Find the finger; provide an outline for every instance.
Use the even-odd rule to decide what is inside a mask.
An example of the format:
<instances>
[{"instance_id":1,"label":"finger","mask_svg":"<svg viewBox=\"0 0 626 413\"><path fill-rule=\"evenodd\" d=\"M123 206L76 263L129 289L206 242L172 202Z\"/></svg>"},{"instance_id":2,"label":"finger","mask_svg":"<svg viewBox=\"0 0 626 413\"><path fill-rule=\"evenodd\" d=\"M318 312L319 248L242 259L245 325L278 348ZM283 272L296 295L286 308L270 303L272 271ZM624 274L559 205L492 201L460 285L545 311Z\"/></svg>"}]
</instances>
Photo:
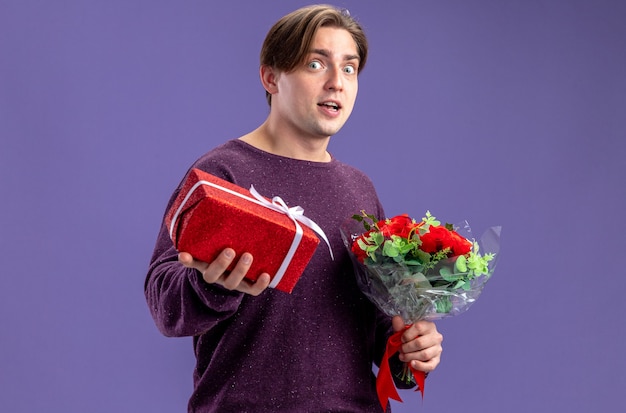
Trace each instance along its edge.
<instances>
[{"instance_id":1,"label":"finger","mask_svg":"<svg viewBox=\"0 0 626 413\"><path fill-rule=\"evenodd\" d=\"M400 360L406 362L413 362L415 368L422 371L432 371L439 363L443 349L441 344L442 340L442 336L439 334L439 338L434 332L431 337L427 337L427 340L422 340L423 336L403 345L400 354Z\"/></svg>"},{"instance_id":2,"label":"finger","mask_svg":"<svg viewBox=\"0 0 626 413\"><path fill-rule=\"evenodd\" d=\"M256 281L250 282L245 278L237 289L238 290L251 295L256 296L262 292L269 286L271 279L270 274L264 273L258 277Z\"/></svg>"},{"instance_id":3,"label":"finger","mask_svg":"<svg viewBox=\"0 0 626 413\"><path fill-rule=\"evenodd\" d=\"M409 341L403 343L401 348L402 352L407 354L422 351L428 349L440 349L443 341L443 335L436 331L432 331L424 335L419 336Z\"/></svg>"},{"instance_id":4,"label":"finger","mask_svg":"<svg viewBox=\"0 0 626 413\"><path fill-rule=\"evenodd\" d=\"M436 369L440 362L440 357L437 357L426 360L428 361L414 360L411 361L411 367L419 371L422 371L427 373L431 372Z\"/></svg>"},{"instance_id":5,"label":"finger","mask_svg":"<svg viewBox=\"0 0 626 413\"><path fill-rule=\"evenodd\" d=\"M189 267L190 267L193 261L193 256L192 258L191 254L184 252L180 252L178 255L178 259L184 266Z\"/></svg>"},{"instance_id":6,"label":"finger","mask_svg":"<svg viewBox=\"0 0 626 413\"><path fill-rule=\"evenodd\" d=\"M238 288L244 279L252 263L253 259L252 255L249 253L244 253L237 262L237 263L231 272L223 277L223 286L228 289L233 290L238 289ZM241 287L245 288L243 285Z\"/></svg>"},{"instance_id":7,"label":"finger","mask_svg":"<svg viewBox=\"0 0 626 413\"><path fill-rule=\"evenodd\" d=\"M209 264L201 271L203 278L207 283L214 283L221 279L233 261L235 257L235 251L229 248L226 248Z\"/></svg>"},{"instance_id":8,"label":"finger","mask_svg":"<svg viewBox=\"0 0 626 413\"><path fill-rule=\"evenodd\" d=\"M401 316L395 315L392 319L392 325L394 332L396 332L400 331L406 327L405 323Z\"/></svg>"},{"instance_id":9,"label":"finger","mask_svg":"<svg viewBox=\"0 0 626 413\"><path fill-rule=\"evenodd\" d=\"M412 324L405 332L402 336L402 342L405 343L409 342L420 336L427 336L433 332L437 332L436 326L433 322L424 320L420 320Z\"/></svg>"},{"instance_id":10,"label":"finger","mask_svg":"<svg viewBox=\"0 0 626 413\"><path fill-rule=\"evenodd\" d=\"M415 368L424 371L425 365L429 368L434 368L439 362L443 349L440 344L410 352L405 352L401 351L399 355L400 360L404 362L409 362L416 364Z\"/></svg>"},{"instance_id":11,"label":"finger","mask_svg":"<svg viewBox=\"0 0 626 413\"><path fill-rule=\"evenodd\" d=\"M203 272L209 264L201 261L195 260L191 254L184 252L178 253L178 259L185 267L197 269L198 271Z\"/></svg>"}]
</instances>

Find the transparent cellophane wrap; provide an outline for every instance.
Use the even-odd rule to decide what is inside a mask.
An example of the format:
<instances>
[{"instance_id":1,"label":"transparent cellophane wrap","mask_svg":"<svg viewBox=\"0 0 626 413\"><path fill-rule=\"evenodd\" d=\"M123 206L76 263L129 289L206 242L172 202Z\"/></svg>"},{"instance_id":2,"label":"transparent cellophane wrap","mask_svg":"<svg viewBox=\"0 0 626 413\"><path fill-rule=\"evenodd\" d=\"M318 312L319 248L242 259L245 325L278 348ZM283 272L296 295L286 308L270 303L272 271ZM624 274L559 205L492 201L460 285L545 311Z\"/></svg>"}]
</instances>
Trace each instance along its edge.
<instances>
[{"instance_id":1,"label":"transparent cellophane wrap","mask_svg":"<svg viewBox=\"0 0 626 413\"><path fill-rule=\"evenodd\" d=\"M488 273L477 276L469 281L465 288L454 288L456 282L449 279L463 276L467 273L454 272L455 257L439 261L436 266L425 271L421 266L409 266L400 263L390 262L365 265L358 260L351 250L353 241L364 232L362 224L350 218L341 228L342 237L354 264L356 279L361 291L386 314L390 316L400 315L406 324L421 320L434 320L457 315L466 311L478 298L487 282L492 276L498 257L501 227L490 227L477 241L472 237L471 229L466 220L454 227L457 232L472 242L477 242L481 255L493 252L494 258L488 264ZM446 275L447 281L441 274L441 269L449 269L450 273Z\"/></svg>"}]
</instances>

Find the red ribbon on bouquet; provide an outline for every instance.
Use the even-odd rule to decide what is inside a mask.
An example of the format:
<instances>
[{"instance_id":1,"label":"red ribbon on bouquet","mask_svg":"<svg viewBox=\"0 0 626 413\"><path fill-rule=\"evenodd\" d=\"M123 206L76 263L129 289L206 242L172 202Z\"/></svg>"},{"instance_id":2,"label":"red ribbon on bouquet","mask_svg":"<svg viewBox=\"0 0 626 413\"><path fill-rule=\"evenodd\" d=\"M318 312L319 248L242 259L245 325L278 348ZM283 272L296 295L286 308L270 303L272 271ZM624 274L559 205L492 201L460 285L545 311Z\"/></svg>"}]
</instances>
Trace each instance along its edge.
<instances>
[{"instance_id":1,"label":"red ribbon on bouquet","mask_svg":"<svg viewBox=\"0 0 626 413\"><path fill-rule=\"evenodd\" d=\"M385 412L390 398L402 402L395 386L389 365L389 358L399 351L402 345L401 337L404 332L409 326L406 326L404 330L401 330L393 334L387 341L386 348L379 370L376 381L376 386L379 400ZM415 369L409 364L408 366L418 386L416 390L421 392L423 398L424 393L425 373Z\"/></svg>"}]
</instances>

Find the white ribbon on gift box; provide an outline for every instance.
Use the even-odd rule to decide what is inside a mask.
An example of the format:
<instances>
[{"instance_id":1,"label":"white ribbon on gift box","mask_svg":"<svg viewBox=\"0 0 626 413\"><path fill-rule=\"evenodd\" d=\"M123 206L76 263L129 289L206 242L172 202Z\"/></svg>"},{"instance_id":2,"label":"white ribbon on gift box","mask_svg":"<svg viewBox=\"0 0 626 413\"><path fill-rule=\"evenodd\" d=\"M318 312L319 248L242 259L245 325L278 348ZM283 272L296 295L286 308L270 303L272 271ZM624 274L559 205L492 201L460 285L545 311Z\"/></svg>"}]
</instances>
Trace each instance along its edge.
<instances>
[{"instance_id":1,"label":"white ribbon on gift box","mask_svg":"<svg viewBox=\"0 0 626 413\"><path fill-rule=\"evenodd\" d=\"M246 200L287 215L294 223L296 231L293 241L284 259L269 285L270 287L275 288L281 281L298 248L303 236L303 230L298 221L304 224L313 230L324 240L328 247L331 258L334 260L332 249L328 240L323 230L313 221L304 215L304 210L299 206L289 208L281 198L276 196L269 201L258 193L252 185L249 191L254 198L250 197L208 181L202 180L198 180L188 192L175 213L172 218L169 230L169 234L172 239L177 220L185 205L195 190L204 184Z\"/></svg>"}]
</instances>

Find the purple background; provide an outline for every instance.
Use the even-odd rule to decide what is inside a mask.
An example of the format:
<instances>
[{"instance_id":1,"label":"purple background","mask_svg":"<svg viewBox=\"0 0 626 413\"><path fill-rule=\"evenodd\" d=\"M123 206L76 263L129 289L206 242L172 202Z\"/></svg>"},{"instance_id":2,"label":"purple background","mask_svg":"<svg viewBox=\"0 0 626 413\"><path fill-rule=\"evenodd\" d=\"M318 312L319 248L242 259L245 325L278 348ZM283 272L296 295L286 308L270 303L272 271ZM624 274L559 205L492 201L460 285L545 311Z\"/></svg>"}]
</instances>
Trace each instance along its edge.
<instances>
[{"instance_id":1,"label":"purple background","mask_svg":"<svg viewBox=\"0 0 626 413\"><path fill-rule=\"evenodd\" d=\"M362 21L371 42L371 58L362 76L355 114L329 147L337 157L366 171L376 184L389 215L405 212L418 217L427 209L447 221L469 220L477 236L490 225L503 225L501 262L479 301L467 313L438 323L445 336L443 362L428 381L424 403L413 392L402 392L405 402L395 412L554 412L625 411L625 273L623 239L626 201L626 1L579 0L375 1L338 1ZM258 76L258 52L264 35L278 17L306 3L298 1L62 1L0 0L0 249L3 253L0 289L0 412L184 412L191 389L192 357L191 339L167 339L156 331L143 297L144 275L167 198L192 161L215 145L253 129L266 117L267 109Z\"/></svg>"}]
</instances>

